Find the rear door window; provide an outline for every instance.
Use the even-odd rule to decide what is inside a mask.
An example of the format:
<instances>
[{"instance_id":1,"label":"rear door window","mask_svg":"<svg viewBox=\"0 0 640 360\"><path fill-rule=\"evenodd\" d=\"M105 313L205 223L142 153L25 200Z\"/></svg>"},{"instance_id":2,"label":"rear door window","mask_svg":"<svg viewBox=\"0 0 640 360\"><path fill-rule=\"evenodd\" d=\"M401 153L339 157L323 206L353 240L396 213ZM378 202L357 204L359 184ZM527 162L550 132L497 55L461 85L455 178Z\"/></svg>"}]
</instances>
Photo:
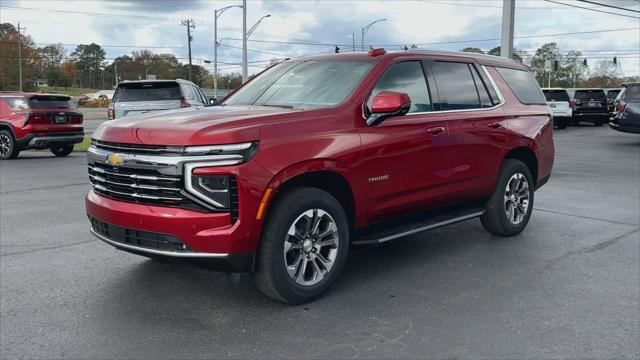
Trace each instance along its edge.
<instances>
[{"instance_id":1,"label":"rear door window","mask_svg":"<svg viewBox=\"0 0 640 360\"><path fill-rule=\"evenodd\" d=\"M543 90L543 92L547 101L558 101L556 102L570 101L568 94L565 90Z\"/></svg>"},{"instance_id":2,"label":"rear door window","mask_svg":"<svg viewBox=\"0 0 640 360\"><path fill-rule=\"evenodd\" d=\"M374 96L383 91L392 91L406 93L411 98L411 105L409 113L431 111L432 107L426 80L420 61L407 61L394 64L386 70L372 91L367 103L369 110Z\"/></svg>"},{"instance_id":3,"label":"rear door window","mask_svg":"<svg viewBox=\"0 0 640 360\"><path fill-rule=\"evenodd\" d=\"M481 100L476 87L476 82L468 63L448 62L435 61L432 66L439 97L439 110L455 110L474 109L482 107Z\"/></svg>"},{"instance_id":4,"label":"rear door window","mask_svg":"<svg viewBox=\"0 0 640 360\"><path fill-rule=\"evenodd\" d=\"M140 83L120 84L114 96L114 102L154 101L163 100L181 100L181 94L179 85L175 82L142 82Z\"/></svg>"},{"instance_id":5,"label":"rear door window","mask_svg":"<svg viewBox=\"0 0 640 360\"><path fill-rule=\"evenodd\" d=\"M496 67L496 69L521 103L526 105L539 104L543 105L546 104L546 100L536 81L530 72L525 70L520 70L508 68Z\"/></svg>"},{"instance_id":6,"label":"rear door window","mask_svg":"<svg viewBox=\"0 0 640 360\"><path fill-rule=\"evenodd\" d=\"M28 104L27 100L23 97L3 97L2 99L11 109L15 110L19 110L28 109Z\"/></svg>"}]
</instances>

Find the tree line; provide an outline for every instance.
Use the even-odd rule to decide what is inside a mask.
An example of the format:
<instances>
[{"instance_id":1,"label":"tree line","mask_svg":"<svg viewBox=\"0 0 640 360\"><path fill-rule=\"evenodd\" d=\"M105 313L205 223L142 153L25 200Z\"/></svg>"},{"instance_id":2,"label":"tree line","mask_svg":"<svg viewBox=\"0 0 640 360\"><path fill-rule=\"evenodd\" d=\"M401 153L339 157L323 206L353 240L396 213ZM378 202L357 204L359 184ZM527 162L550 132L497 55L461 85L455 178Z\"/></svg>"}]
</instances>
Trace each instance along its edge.
<instances>
[{"instance_id":1,"label":"tree line","mask_svg":"<svg viewBox=\"0 0 640 360\"><path fill-rule=\"evenodd\" d=\"M51 44L38 48L30 36L18 33L17 29L10 23L0 23L0 90L15 90L19 88L18 58L22 59L23 86L24 90L35 90L34 82L38 80L46 80L49 86L64 87L75 87L99 89L112 89L118 81L146 79L148 75L155 75L157 79L188 78L188 64L182 64L174 54L157 54L145 49L122 55L108 61L105 50L96 43L78 45L69 55L63 44ZM540 46L532 56L521 50L515 50L513 56L514 60L525 63L534 71L536 79L543 88L549 85L556 87L617 87L623 82L633 79L622 77L620 68L612 64L611 60L601 60L587 68L582 67L583 54L579 51L570 51L563 53L554 41ZM192 81L204 88L213 88L213 76L207 69L198 65L192 65ZM218 77L218 87L222 89L234 89L242 83L240 73L231 73ZM500 46L485 51L475 47L463 48L463 52L485 53L491 55L500 55ZM548 59L552 64L557 60L558 68L552 72L544 67ZM18 39L21 43L21 55L18 55Z\"/></svg>"}]
</instances>

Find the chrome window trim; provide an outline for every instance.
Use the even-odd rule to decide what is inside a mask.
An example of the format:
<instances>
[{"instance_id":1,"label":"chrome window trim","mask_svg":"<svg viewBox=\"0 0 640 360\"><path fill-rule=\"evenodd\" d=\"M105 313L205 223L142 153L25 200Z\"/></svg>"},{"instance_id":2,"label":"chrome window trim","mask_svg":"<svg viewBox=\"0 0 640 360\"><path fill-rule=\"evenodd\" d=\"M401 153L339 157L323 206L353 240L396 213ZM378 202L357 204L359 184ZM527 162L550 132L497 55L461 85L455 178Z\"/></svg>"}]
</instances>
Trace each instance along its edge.
<instances>
[{"instance_id":1,"label":"chrome window trim","mask_svg":"<svg viewBox=\"0 0 640 360\"><path fill-rule=\"evenodd\" d=\"M184 185L187 192L195 196L201 200L217 208L224 209L225 206L217 202L204 194L203 194L193 187L191 180L193 175L192 173L194 169L198 168L207 167L212 167L228 165L234 165L232 164L220 164L220 162L193 162L184 164Z\"/></svg>"},{"instance_id":2,"label":"chrome window trim","mask_svg":"<svg viewBox=\"0 0 640 360\"><path fill-rule=\"evenodd\" d=\"M103 150L91 145L87 151L90 154L97 156L102 163L109 164L105 161L109 155L116 154L123 158L123 167L127 164L152 165L156 165L177 166L184 163L196 161L206 161L215 162L218 164L209 166L222 166L233 165L241 163L244 161L244 157L238 154L222 155L204 155L182 156L168 156L137 154L132 154Z\"/></svg>"},{"instance_id":3,"label":"chrome window trim","mask_svg":"<svg viewBox=\"0 0 640 360\"><path fill-rule=\"evenodd\" d=\"M188 258L221 258L226 257L230 254L226 253L191 253L185 252L185 253L170 251L157 250L125 244L120 243L112 240L98 233L91 227L90 232L99 239L117 248L127 249L151 254L167 256L171 257Z\"/></svg>"}]
</instances>

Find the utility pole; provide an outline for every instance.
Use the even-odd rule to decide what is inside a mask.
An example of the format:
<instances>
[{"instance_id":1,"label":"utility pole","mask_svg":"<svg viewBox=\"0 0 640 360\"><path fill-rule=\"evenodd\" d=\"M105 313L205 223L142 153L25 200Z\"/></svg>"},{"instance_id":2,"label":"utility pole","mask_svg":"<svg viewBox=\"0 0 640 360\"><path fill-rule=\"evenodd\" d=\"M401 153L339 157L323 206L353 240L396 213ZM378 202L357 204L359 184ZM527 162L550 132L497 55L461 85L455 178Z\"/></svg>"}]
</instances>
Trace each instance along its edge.
<instances>
[{"instance_id":1,"label":"utility pole","mask_svg":"<svg viewBox=\"0 0 640 360\"><path fill-rule=\"evenodd\" d=\"M189 19L187 20L182 20L181 24L187 27L188 43L188 55L189 59L188 78L190 82L192 79L192 57L191 46L192 38L190 34L190 30L195 27L195 25L193 19Z\"/></svg>"},{"instance_id":2,"label":"utility pole","mask_svg":"<svg viewBox=\"0 0 640 360\"><path fill-rule=\"evenodd\" d=\"M355 52L355 35L356 34L352 33L352 51Z\"/></svg>"},{"instance_id":3,"label":"utility pole","mask_svg":"<svg viewBox=\"0 0 640 360\"><path fill-rule=\"evenodd\" d=\"M119 83L117 67L117 63L114 59L113 65L114 63L114 69L115 83L116 87L117 87Z\"/></svg>"},{"instance_id":4,"label":"utility pole","mask_svg":"<svg viewBox=\"0 0 640 360\"><path fill-rule=\"evenodd\" d=\"M243 6L242 4L243 12L243 27L242 50L242 79L243 83L247 81L248 77L248 67L247 44L247 26L246 22L247 10L247 5L246 0L243 0Z\"/></svg>"},{"instance_id":5,"label":"utility pole","mask_svg":"<svg viewBox=\"0 0 640 360\"><path fill-rule=\"evenodd\" d=\"M515 7L515 0L503 0L503 13L502 17L501 40L501 51L500 56L509 58L511 59L513 55L514 29Z\"/></svg>"},{"instance_id":6,"label":"utility pole","mask_svg":"<svg viewBox=\"0 0 640 360\"><path fill-rule=\"evenodd\" d=\"M21 39L21 30L26 30L26 28L21 28L19 21L18 24L18 28L17 26L18 34L18 57L19 67L18 65L19 73L19 91L22 92L23 90L23 85L22 68L21 47L22 46Z\"/></svg>"}]
</instances>

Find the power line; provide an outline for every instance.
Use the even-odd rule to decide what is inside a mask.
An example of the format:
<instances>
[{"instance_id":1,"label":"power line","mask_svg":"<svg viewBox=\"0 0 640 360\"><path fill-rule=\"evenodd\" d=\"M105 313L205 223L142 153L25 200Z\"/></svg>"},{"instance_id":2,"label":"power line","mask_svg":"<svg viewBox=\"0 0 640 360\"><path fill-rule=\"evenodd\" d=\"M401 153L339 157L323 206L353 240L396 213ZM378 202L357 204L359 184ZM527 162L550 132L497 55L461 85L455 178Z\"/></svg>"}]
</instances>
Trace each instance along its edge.
<instances>
[{"instance_id":1,"label":"power line","mask_svg":"<svg viewBox=\"0 0 640 360\"><path fill-rule=\"evenodd\" d=\"M618 9L620 10L629 11L637 13L640 13L640 11L626 8L612 5L604 4L588 0L576 0L578 1L592 4L605 7Z\"/></svg>"},{"instance_id":2,"label":"power line","mask_svg":"<svg viewBox=\"0 0 640 360\"><path fill-rule=\"evenodd\" d=\"M545 1L558 4L572 7L577 8L589 10L598 12L603 13L615 15L632 18L636 19L640 19L640 17L633 16L629 15L616 13L607 11L594 9L592 8L569 4L556 1L552 0L543 0Z\"/></svg>"}]
</instances>

